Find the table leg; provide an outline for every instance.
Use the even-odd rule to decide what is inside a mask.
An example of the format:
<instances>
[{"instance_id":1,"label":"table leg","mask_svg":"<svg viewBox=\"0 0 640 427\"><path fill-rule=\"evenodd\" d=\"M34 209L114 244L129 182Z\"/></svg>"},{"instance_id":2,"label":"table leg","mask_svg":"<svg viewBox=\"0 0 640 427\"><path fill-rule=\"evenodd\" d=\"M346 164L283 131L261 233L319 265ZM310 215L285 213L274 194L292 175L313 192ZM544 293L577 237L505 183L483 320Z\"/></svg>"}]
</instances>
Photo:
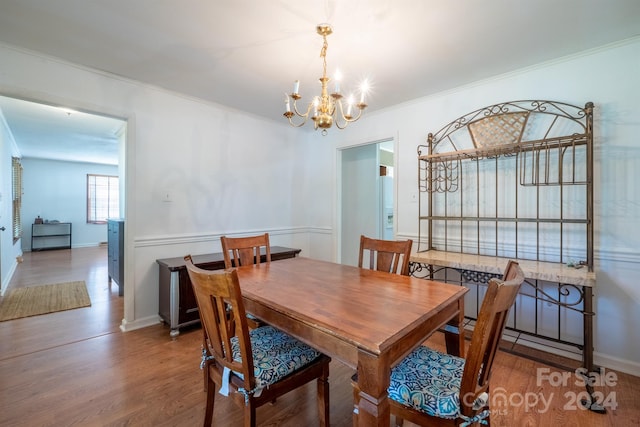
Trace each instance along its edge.
<instances>
[{"instance_id":1,"label":"table leg","mask_svg":"<svg viewBox=\"0 0 640 427\"><path fill-rule=\"evenodd\" d=\"M387 392L390 381L390 362L387 354L378 356L359 350L358 357L358 386L360 390L356 413L354 411L354 425L365 426L375 426L386 427L390 426L390 409Z\"/></svg>"}]
</instances>

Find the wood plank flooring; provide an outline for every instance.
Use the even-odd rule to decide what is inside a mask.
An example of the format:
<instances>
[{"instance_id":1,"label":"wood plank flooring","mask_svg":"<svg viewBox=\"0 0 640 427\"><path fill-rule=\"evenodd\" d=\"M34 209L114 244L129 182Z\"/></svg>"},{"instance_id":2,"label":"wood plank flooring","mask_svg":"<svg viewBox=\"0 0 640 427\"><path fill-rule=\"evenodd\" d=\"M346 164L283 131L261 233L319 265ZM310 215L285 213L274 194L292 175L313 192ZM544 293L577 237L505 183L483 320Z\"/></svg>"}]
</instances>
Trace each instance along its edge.
<instances>
[{"instance_id":1,"label":"wood plank flooring","mask_svg":"<svg viewBox=\"0 0 640 427\"><path fill-rule=\"evenodd\" d=\"M205 396L199 364L201 336L200 328L183 331L176 340L169 339L169 328L162 324L126 333L119 330L123 312L123 298L118 296L117 285L108 286L105 247L26 253L8 288L85 279L92 303L91 307L4 322L0 322L0 426L200 426L204 412ZM572 397L579 397L585 388L576 385L574 373L566 373L569 377L565 384L553 386L547 381L538 381L538 369L549 369L547 374L556 380L564 371L501 351L497 357L492 379L493 401L492 426L621 426L640 425L640 378L616 372L615 384L595 387L618 408L609 408L604 415L580 409ZM310 385L287 395L272 405L266 405L258 410L259 426L316 426L315 387ZM352 370L335 361L331 364L331 426L351 427L352 396L349 379ZM242 411L221 395L216 401L214 426L242 426ZM442 336L436 335L427 342L434 347L443 348Z\"/></svg>"}]
</instances>

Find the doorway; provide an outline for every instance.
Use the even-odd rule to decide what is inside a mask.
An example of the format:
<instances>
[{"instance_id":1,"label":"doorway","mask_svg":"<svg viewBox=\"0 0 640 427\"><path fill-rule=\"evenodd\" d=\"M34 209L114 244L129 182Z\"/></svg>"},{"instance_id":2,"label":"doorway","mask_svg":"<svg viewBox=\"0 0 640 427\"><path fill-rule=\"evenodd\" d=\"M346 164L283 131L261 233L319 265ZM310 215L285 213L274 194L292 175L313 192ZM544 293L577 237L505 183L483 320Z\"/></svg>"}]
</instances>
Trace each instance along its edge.
<instances>
[{"instance_id":1,"label":"doorway","mask_svg":"<svg viewBox=\"0 0 640 427\"><path fill-rule=\"evenodd\" d=\"M394 139L390 139L341 150L340 156L341 164L340 171L341 175L340 194L341 203L340 220L340 237L339 250L341 263L349 265L357 265L359 248L360 235L381 239L391 240L395 238L394 230L395 226L394 212L395 208L394 160Z\"/></svg>"},{"instance_id":2,"label":"doorway","mask_svg":"<svg viewBox=\"0 0 640 427\"><path fill-rule=\"evenodd\" d=\"M6 250L1 255L2 263L6 268L10 263L9 255L14 257L24 250L30 250L31 224L37 216L74 223L72 242L74 247L96 246L107 241L106 225L89 224L86 220L86 173L119 176L120 215L124 217L125 203L125 174L127 123L125 119L97 112L79 111L39 100L28 100L0 94L0 118L4 121L12 147L5 147L2 161L5 165L13 155L19 154L23 159L23 165L31 168L31 174L24 174L23 181L28 184L29 197L24 193L20 210L22 222L22 249ZM0 273L4 283L8 284L12 269L4 268ZM12 197L8 194L2 203L10 203Z\"/></svg>"}]
</instances>

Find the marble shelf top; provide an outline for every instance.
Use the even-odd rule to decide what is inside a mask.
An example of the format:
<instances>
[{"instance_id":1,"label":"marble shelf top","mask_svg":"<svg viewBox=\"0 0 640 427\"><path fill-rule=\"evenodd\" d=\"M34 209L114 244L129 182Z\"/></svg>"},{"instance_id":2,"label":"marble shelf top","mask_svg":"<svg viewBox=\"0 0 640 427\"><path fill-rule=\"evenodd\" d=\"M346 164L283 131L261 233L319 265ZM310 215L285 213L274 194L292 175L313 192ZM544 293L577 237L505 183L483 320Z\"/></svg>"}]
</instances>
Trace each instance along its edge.
<instances>
[{"instance_id":1,"label":"marble shelf top","mask_svg":"<svg viewBox=\"0 0 640 427\"><path fill-rule=\"evenodd\" d=\"M410 260L414 262L488 273L502 274L510 258L498 257L431 250L412 254ZM580 268L570 267L564 264L551 262L546 262L518 259L514 259L521 267L527 279L534 279L580 286L594 287L596 282L596 273L588 271L586 265Z\"/></svg>"}]
</instances>

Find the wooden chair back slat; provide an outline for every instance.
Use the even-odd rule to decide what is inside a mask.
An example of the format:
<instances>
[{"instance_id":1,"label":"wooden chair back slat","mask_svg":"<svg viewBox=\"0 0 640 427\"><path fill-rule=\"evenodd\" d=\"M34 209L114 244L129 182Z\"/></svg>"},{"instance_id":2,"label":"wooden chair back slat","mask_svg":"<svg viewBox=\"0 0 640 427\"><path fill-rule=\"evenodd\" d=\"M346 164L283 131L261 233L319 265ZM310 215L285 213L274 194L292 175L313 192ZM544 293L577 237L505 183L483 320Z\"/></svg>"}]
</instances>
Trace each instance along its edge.
<instances>
[{"instance_id":1,"label":"wooden chair back slat","mask_svg":"<svg viewBox=\"0 0 640 427\"><path fill-rule=\"evenodd\" d=\"M264 248L266 258L266 262L270 262L271 258L269 238L269 233L261 235L245 237L231 237L221 236L221 242L225 264L225 268L229 268L249 265L261 263L261 248Z\"/></svg>"},{"instance_id":2,"label":"wooden chair back slat","mask_svg":"<svg viewBox=\"0 0 640 427\"><path fill-rule=\"evenodd\" d=\"M411 239L403 241L397 241L374 239L361 235L360 242L360 248L358 266L363 269L363 262L366 250L369 252L369 263L368 268L402 275L409 275L409 267L410 255L413 241Z\"/></svg>"}]
</instances>

